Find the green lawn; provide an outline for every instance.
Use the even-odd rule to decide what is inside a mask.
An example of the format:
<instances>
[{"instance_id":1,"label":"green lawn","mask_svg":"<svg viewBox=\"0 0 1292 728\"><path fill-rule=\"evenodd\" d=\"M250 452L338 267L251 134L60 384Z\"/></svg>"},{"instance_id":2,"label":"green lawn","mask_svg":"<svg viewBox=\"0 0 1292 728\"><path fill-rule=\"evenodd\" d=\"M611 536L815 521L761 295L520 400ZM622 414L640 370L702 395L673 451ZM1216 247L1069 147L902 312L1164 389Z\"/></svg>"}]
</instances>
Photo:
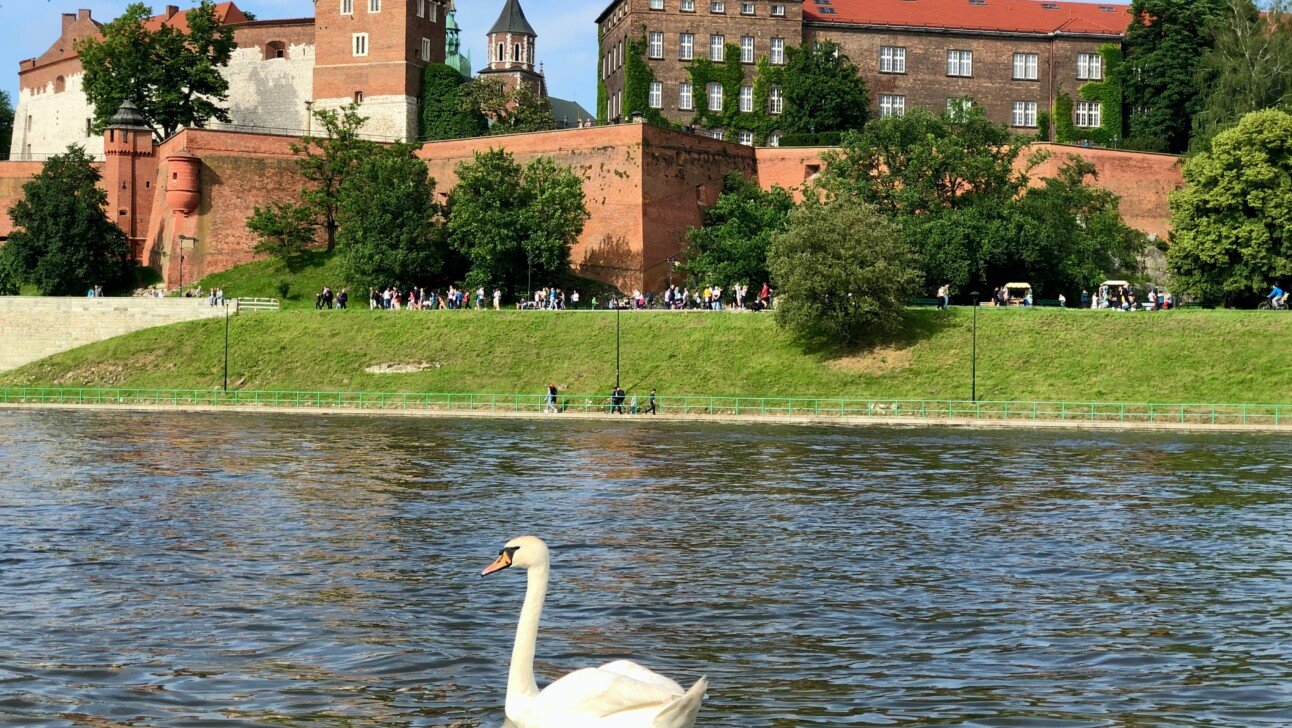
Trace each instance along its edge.
<instances>
[{"instance_id":1,"label":"green lawn","mask_svg":"<svg viewBox=\"0 0 1292 728\"><path fill-rule=\"evenodd\" d=\"M328 286L339 292L343 279L340 256L322 251L309 251L298 256L290 272L278 259L264 260L242 265L205 277L197 283L204 291L214 288L223 288L226 298L279 298L284 309L314 308L315 295ZM283 299L279 290L280 281L290 284L287 297ZM367 291L358 296L351 290L351 301L360 300L366 305Z\"/></svg>"},{"instance_id":2,"label":"green lawn","mask_svg":"<svg viewBox=\"0 0 1292 728\"><path fill-rule=\"evenodd\" d=\"M243 314L231 320L230 387L242 389L539 393L551 379L570 393L605 393L615 381L615 314L608 312L391 312L308 310ZM978 394L980 399L1218 403L1292 403L1292 315L1263 312L1209 311L1127 313L1066 310L980 309L978 320ZM971 309L949 311L913 310L905 338L892 346L852 353L806 353L777 329L771 316L758 314L642 312L622 313L622 379L627 390L642 393L656 386L662 395L713 395L944 399L970 397ZM216 388L222 379L224 321L208 320L143 331L62 354L0 376L3 385L177 388ZM410 363L426 369L402 374L364 373L367 366Z\"/></svg>"}]
</instances>

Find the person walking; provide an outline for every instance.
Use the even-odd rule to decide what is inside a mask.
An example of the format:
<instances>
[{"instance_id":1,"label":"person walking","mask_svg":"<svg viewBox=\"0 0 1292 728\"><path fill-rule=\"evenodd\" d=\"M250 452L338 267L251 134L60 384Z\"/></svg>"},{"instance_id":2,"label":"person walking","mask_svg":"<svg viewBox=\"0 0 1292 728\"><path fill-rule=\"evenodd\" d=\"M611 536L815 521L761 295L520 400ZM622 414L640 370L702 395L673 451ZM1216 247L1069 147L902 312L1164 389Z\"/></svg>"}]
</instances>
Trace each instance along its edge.
<instances>
[{"instance_id":1,"label":"person walking","mask_svg":"<svg viewBox=\"0 0 1292 728\"><path fill-rule=\"evenodd\" d=\"M656 388L651 388L649 395L647 413L653 415L657 413L656 394Z\"/></svg>"},{"instance_id":2,"label":"person walking","mask_svg":"<svg viewBox=\"0 0 1292 728\"><path fill-rule=\"evenodd\" d=\"M556 404L558 391L554 382L549 382L547 390L546 401L544 409L544 413L557 413L558 411Z\"/></svg>"},{"instance_id":3,"label":"person walking","mask_svg":"<svg viewBox=\"0 0 1292 728\"><path fill-rule=\"evenodd\" d=\"M346 310L348 301L348 288L343 288L337 297L337 310Z\"/></svg>"}]
</instances>

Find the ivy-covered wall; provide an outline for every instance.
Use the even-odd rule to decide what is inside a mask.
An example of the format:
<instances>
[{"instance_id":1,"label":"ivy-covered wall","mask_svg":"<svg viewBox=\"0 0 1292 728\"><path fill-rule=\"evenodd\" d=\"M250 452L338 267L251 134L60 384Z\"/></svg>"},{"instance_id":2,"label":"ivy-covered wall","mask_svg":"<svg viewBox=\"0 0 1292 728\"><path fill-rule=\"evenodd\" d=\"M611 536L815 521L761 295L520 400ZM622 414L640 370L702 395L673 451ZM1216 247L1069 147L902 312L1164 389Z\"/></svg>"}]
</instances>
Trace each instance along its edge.
<instances>
[{"instance_id":1,"label":"ivy-covered wall","mask_svg":"<svg viewBox=\"0 0 1292 728\"><path fill-rule=\"evenodd\" d=\"M692 86L695 111L691 125L706 129L723 129L726 141L737 141L739 131L753 132L755 145L764 146L779 126L779 117L768 112L771 88L782 83L784 69L770 64L766 56L759 58L756 64L756 74L752 82L753 98L752 112L740 111L740 89L746 84L745 66L740 59L740 46L727 43L723 62L719 65L708 59L695 59L688 68ZM723 87L723 102L721 111L710 111L708 104L708 85L717 82Z\"/></svg>"},{"instance_id":2,"label":"ivy-covered wall","mask_svg":"<svg viewBox=\"0 0 1292 728\"><path fill-rule=\"evenodd\" d=\"M608 123L608 92L606 84L601 71L605 56L604 41L604 35L599 33L598 46L598 72L597 101L596 115L599 124L604 124Z\"/></svg>"},{"instance_id":3,"label":"ivy-covered wall","mask_svg":"<svg viewBox=\"0 0 1292 728\"><path fill-rule=\"evenodd\" d=\"M1075 102L1069 94L1061 94L1056 97L1054 113L1055 139L1061 143L1071 143L1086 139L1105 147L1117 147L1122 140L1124 95L1120 77L1120 68L1125 57L1119 45L1107 44L1100 47L1099 51L1103 65L1103 80L1084 83L1078 90L1078 97L1083 100L1101 102L1101 126L1094 128L1078 128L1075 124L1074 114Z\"/></svg>"},{"instance_id":4,"label":"ivy-covered wall","mask_svg":"<svg viewBox=\"0 0 1292 728\"><path fill-rule=\"evenodd\" d=\"M656 78L646 58L647 44L644 29L643 34L637 38L629 39L625 47L623 104L624 121L628 119L635 113L639 113L650 123L663 126L672 126L659 109L651 108L649 104L649 92L651 84Z\"/></svg>"}]
</instances>

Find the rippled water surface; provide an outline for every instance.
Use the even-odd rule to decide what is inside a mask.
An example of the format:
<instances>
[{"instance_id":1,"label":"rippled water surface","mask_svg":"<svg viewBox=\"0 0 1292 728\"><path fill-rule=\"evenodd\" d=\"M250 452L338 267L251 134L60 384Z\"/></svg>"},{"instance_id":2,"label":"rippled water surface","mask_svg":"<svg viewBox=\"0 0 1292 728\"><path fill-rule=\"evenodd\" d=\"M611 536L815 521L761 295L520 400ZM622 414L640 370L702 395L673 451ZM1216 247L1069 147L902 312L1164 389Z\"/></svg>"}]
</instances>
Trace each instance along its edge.
<instances>
[{"instance_id":1,"label":"rippled water surface","mask_svg":"<svg viewBox=\"0 0 1292 728\"><path fill-rule=\"evenodd\" d=\"M52 726L500 726L508 656L524 586L521 573L478 576L508 537L533 532L553 545L553 579L538 645L540 683L582 666L631 657L687 684L706 673L712 682L702 726L1184 726L1292 725L1292 447L1286 438L682 426L199 415L0 412L0 724Z\"/></svg>"}]
</instances>

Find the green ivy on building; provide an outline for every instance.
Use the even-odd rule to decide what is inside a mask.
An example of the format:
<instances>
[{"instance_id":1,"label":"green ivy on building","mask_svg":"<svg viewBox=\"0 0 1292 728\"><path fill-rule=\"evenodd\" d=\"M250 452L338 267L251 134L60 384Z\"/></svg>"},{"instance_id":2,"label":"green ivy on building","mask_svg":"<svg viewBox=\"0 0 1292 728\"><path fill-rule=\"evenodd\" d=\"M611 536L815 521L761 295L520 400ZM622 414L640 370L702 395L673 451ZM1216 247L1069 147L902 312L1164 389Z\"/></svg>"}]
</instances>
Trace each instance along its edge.
<instances>
[{"instance_id":1,"label":"green ivy on building","mask_svg":"<svg viewBox=\"0 0 1292 728\"><path fill-rule=\"evenodd\" d=\"M1103 80L1088 82L1078 88L1078 97L1082 100L1100 102L1101 126L1092 128L1076 128L1074 117L1075 102L1069 94L1060 94L1056 98L1053 116L1056 142L1071 143L1087 140L1105 147L1115 147L1122 141L1124 96L1120 76L1120 70L1124 57L1121 47L1113 44L1105 44L1098 49L1103 65Z\"/></svg>"},{"instance_id":2,"label":"green ivy on building","mask_svg":"<svg viewBox=\"0 0 1292 728\"><path fill-rule=\"evenodd\" d=\"M723 129L726 141L737 141L739 131L752 132L755 145L765 145L778 128L779 118L768 112L771 88L782 83L783 69L771 65L766 57L759 58L756 65L757 73L753 81L753 111L745 112L740 111L740 92L745 83L745 68L740 59L741 48L734 44L726 44L723 63L719 64L707 59L696 59L687 67L691 79L695 112L691 125L706 129ZM708 86L716 82L723 87L722 111L711 111L708 107Z\"/></svg>"}]
</instances>

